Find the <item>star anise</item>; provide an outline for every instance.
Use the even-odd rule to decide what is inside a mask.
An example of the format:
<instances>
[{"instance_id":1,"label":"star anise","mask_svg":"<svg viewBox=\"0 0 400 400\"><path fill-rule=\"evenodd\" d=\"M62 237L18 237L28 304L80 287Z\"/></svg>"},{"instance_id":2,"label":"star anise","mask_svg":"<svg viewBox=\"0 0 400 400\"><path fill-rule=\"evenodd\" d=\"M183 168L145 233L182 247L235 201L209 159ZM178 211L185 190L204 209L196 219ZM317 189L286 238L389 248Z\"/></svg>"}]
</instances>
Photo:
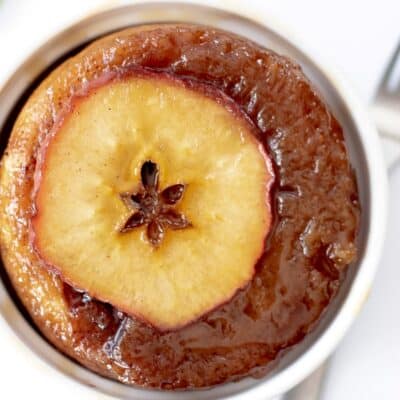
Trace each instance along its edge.
<instances>
[{"instance_id":1,"label":"star anise","mask_svg":"<svg viewBox=\"0 0 400 400\"><path fill-rule=\"evenodd\" d=\"M188 228L191 224L184 215L176 211L174 206L182 199L185 189L185 184L175 184L170 186L159 192L158 188L159 184L159 169L156 163L149 161L143 163L141 170L141 189L135 193L124 193L120 195L125 204L132 212L131 214L120 229L121 234L127 232L144 225L147 227L146 234L147 238L154 247L158 247L164 238L166 227L175 230Z\"/></svg>"}]
</instances>

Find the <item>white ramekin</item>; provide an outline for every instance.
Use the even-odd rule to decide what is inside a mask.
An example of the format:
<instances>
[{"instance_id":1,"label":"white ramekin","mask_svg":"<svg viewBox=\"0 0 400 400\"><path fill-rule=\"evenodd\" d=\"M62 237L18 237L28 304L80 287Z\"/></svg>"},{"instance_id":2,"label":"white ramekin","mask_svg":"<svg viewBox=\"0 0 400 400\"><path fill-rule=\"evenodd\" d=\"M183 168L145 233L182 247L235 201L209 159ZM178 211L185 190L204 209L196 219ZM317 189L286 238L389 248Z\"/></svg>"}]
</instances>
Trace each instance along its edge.
<instances>
[{"instance_id":1,"label":"white ramekin","mask_svg":"<svg viewBox=\"0 0 400 400\"><path fill-rule=\"evenodd\" d=\"M385 232L387 204L387 179L377 134L361 106L346 85L318 62L307 55L293 37L274 21L265 16L258 16L258 22L224 10L186 3L147 3L110 9L84 19L51 38L31 55L26 60L12 75L0 90L0 123L1 141L5 143L10 127L10 120L14 115L23 94L41 73L67 53L90 40L107 33L127 26L157 22L186 22L210 25L237 33L296 60L321 93L344 128L345 136L352 163L357 175L362 209L362 215L359 242L360 253L358 262L350 267L345 281L336 297L312 333L303 341L285 354L272 373L262 379L247 378L238 382L218 386L209 390L178 392L167 392L129 387L101 377L76 364L49 345L29 324L24 318L5 287L0 282L0 330L12 329L20 340L13 340L12 345L23 347L27 358L49 375L57 370L73 381L92 387L92 397L98 399L101 392L120 398L166 400L233 398L266 399L285 392L303 379L322 363L334 349L358 313L368 295L380 256ZM90 392L85 391L86 399Z\"/></svg>"}]
</instances>

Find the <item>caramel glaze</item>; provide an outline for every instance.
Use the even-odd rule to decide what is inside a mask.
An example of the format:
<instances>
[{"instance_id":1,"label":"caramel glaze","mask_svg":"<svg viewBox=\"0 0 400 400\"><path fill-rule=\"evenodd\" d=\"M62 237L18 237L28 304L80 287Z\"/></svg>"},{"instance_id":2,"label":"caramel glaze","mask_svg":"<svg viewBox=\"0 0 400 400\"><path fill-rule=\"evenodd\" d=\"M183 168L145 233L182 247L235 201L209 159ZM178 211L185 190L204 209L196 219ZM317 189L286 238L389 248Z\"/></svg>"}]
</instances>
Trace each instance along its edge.
<instances>
[{"instance_id":1,"label":"caramel glaze","mask_svg":"<svg viewBox=\"0 0 400 400\"><path fill-rule=\"evenodd\" d=\"M127 383L166 389L207 387L248 375L262 375L283 350L299 342L312 328L338 289L347 267L356 257L355 240L360 214L356 184L347 156L341 127L297 65L288 59L231 34L209 28L185 25L168 25L129 29L101 39L61 65L39 86L22 111L14 127L2 164L0 186L0 217L2 256L14 286L38 327L51 342L64 352L98 373ZM66 285L55 275L45 269L29 245L29 221L32 214L31 197L36 156L39 147L70 98L89 82L109 72L133 67L167 72L179 78L200 81L223 91L241 107L258 128L257 135L274 161L277 178L273 194L274 208L274 224L253 281L229 302L194 323L178 331L162 333L140 321L126 317L109 305L98 302Z\"/></svg>"}]
</instances>

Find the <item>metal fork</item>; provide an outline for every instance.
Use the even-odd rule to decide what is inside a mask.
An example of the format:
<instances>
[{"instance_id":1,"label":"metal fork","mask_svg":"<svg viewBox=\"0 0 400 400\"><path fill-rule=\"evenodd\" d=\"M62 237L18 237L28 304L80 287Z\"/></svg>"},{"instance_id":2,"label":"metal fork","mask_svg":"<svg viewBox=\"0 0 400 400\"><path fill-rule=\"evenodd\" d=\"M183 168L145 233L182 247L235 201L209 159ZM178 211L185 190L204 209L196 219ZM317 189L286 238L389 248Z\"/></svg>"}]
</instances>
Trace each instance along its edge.
<instances>
[{"instance_id":1,"label":"metal fork","mask_svg":"<svg viewBox=\"0 0 400 400\"><path fill-rule=\"evenodd\" d=\"M400 158L400 41L397 47L393 54L379 86L372 104L370 108L373 118L383 142L386 162L389 167ZM277 400L317 400L321 398L324 378L330 360L326 360L321 366L302 382L290 391Z\"/></svg>"},{"instance_id":2,"label":"metal fork","mask_svg":"<svg viewBox=\"0 0 400 400\"><path fill-rule=\"evenodd\" d=\"M386 160L389 166L399 158L400 152L400 42L395 50L376 93L374 101L371 107L372 116L378 129L383 141Z\"/></svg>"}]
</instances>

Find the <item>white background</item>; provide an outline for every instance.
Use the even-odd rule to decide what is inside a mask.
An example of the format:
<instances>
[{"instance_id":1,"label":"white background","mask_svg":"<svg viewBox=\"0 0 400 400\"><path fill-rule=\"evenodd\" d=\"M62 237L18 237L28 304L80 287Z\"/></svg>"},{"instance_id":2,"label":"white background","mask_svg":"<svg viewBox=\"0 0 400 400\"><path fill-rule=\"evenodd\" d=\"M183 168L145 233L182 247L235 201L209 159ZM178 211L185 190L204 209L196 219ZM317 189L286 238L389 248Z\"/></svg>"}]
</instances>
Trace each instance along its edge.
<instances>
[{"instance_id":1,"label":"white background","mask_svg":"<svg viewBox=\"0 0 400 400\"><path fill-rule=\"evenodd\" d=\"M376 87L392 52L400 38L400 0L394 0L240 0L202 1L220 6L233 4L250 14L267 13L289 28L312 54L337 68L347 79L366 106L371 101ZM324 387L323 400L341 400L400 399L400 264L399 260L400 228L400 166L391 171L391 202L389 227L383 259L369 301L331 361ZM75 0L0 0L0 84L19 62L52 33L81 17L107 6L129 2L127 1ZM97 399L101 396L72 385L57 374L50 376L43 374L26 354L15 345L15 339L9 331L0 333L0 399L53 399L55 395L59 399Z\"/></svg>"}]
</instances>

